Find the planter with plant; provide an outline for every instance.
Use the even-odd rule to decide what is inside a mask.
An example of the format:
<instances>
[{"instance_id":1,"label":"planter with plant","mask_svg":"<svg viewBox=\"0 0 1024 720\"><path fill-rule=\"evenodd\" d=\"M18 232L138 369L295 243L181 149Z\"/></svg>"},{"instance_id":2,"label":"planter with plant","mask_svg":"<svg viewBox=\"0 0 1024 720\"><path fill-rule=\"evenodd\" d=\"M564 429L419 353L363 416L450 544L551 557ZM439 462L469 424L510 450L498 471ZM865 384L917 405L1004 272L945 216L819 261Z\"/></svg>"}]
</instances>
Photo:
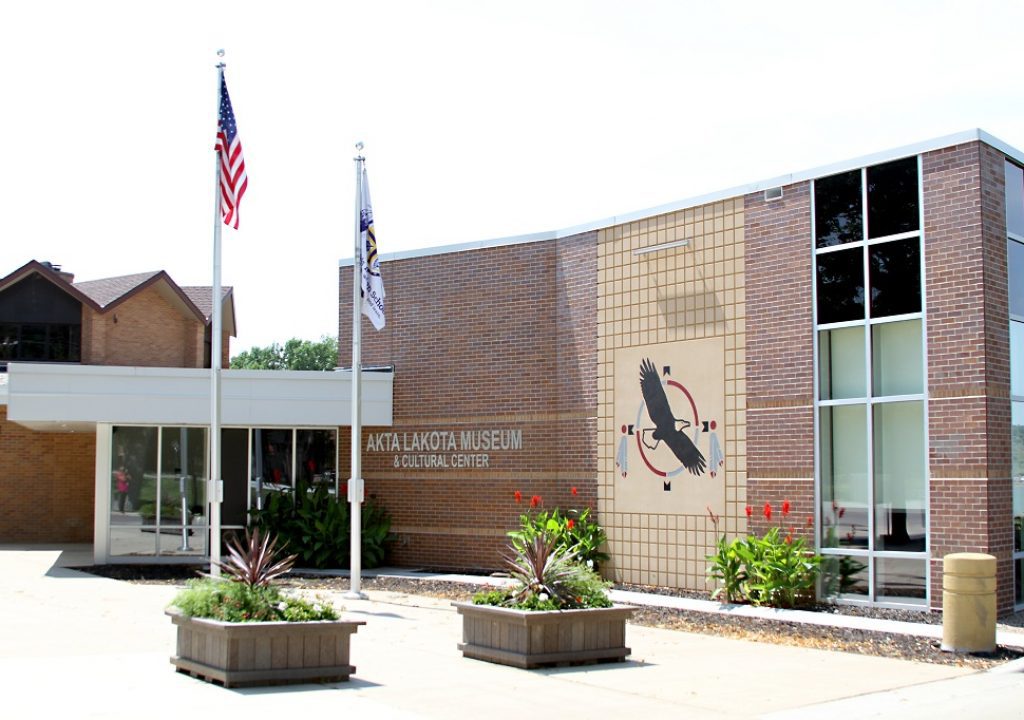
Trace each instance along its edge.
<instances>
[{"instance_id":1,"label":"planter with plant","mask_svg":"<svg viewBox=\"0 0 1024 720\"><path fill-rule=\"evenodd\" d=\"M454 603L463 619L463 640L458 646L464 656L522 668L594 662L623 661L630 651L625 645L625 624L636 608L613 604L608 595L608 584L588 564L581 562L577 545L566 545L565 523L548 526L547 520L526 533L514 532L503 561L510 578L509 586L482 591L475 596L472 603Z\"/></svg>"},{"instance_id":2,"label":"planter with plant","mask_svg":"<svg viewBox=\"0 0 1024 720\"><path fill-rule=\"evenodd\" d=\"M166 611L177 628L177 650L171 661L179 671L227 687L308 682L334 682L347 680L356 668L350 664L350 638L364 622L341 620L336 610L328 603L313 602L284 593L274 581L292 568L296 559L294 555L278 560L275 541L268 535L261 537L258 529L246 534L245 544L234 538L228 542L229 561L218 564L227 579L207 577L192 580Z\"/></svg>"}]
</instances>

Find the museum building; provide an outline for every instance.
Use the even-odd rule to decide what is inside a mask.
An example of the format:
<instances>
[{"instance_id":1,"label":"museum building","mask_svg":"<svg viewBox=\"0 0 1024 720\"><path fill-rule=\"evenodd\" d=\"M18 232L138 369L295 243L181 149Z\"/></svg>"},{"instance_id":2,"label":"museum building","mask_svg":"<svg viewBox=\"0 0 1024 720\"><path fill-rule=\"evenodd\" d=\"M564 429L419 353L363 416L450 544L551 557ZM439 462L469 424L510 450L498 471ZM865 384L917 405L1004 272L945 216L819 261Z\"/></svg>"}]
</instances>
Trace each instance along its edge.
<instances>
[{"instance_id":1,"label":"museum building","mask_svg":"<svg viewBox=\"0 0 1024 720\"><path fill-rule=\"evenodd\" d=\"M1024 437L1024 154L978 129L561 231L382 256L388 323L380 333L364 324L362 362L393 367L393 424L364 429L361 444L366 485L394 517L393 563L410 567L495 569L506 535L533 501L539 509L591 507L607 532L610 560L601 570L616 581L679 588L706 589L706 559L721 534L761 533L772 526L805 538L827 558L822 592L850 602L940 608L943 557L950 552L990 552L998 560L998 604L1001 614L1024 605ZM339 338L351 337L351 260L339 263ZM344 340L339 364L351 365Z\"/></svg>"}]
</instances>

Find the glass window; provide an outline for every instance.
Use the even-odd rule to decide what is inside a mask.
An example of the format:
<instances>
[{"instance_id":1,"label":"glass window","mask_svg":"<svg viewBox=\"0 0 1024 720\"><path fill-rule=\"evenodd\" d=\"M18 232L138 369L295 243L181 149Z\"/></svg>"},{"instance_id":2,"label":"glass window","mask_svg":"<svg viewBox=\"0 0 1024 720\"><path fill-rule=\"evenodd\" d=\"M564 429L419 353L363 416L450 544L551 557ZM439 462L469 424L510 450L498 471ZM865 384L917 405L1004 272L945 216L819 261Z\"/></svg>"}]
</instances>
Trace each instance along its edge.
<instances>
[{"instance_id":1,"label":"glass window","mask_svg":"<svg viewBox=\"0 0 1024 720\"><path fill-rule=\"evenodd\" d=\"M1015 579L1014 586L1015 590L1014 595L1016 605L1024 604L1024 559L1018 559L1014 561L1015 573Z\"/></svg>"},{"instance_id":2,"label":"glass window","mask_svg":"<svg viewBox=\"0 0 1024 720\"><path fill-rule=\"evenodd\" d=\"M1009 239L1008 244L1008 287L1010 310L1010 314L1024 320L1024 244Z\"/></svg>"},{"instance_id":3,"label":"glass window","mask_svg":"<svg viewBox=\"0 0 1024 720\"><path fill-rule=\"evenodd\" d=\"M866 397L865 349L864 344L864 326L819 331L819 370L820 398L826 400Z\"/></svg>"},{"instance_id":4,"label":"glass window","mask_svg":"<svg viewBox=\"0 0 1024 720\"><path fill-rule=\"evenodd\" d=\"M825 247L863 240L862 213L861 170L851 172L820 179L815 181L815 230L817 247Z\"/></svg>"},{"instance_id":5,"label":"glass window","mask_svg":"<svg viewBox=\"0 0 1024 720\"><path fill-rule=\"evenodd\" d=\"M874 480L875 484L875 549L915 552L923 552L925 548L925 502L926 482L924 438L923 403L918 401L877 404L873 408Z\"/></svg>"},{"instance_id":6,"label":"glass window","mask_svg":"<svg viewBox=\"0 0 1024 720\"><path fill-rule=\"evenodd\" d=\"M1008 232L1024 237L1024 172L1020 167L1008 162L1005 165L1005 184L1006 218Z\"/></svg>"},{"instance_id":7,"label":"glass window","mask_svg":"<svg viewBox=\"0 0 1024 720\"><path fill-rule=\"evenodd\" d=\"M1024 396L1024 323L1010 320L1010 329L1011 395L1018 396Z\"/></svg>"},{"instance_id":8,"label":"glass window","mask_svg":"<svg viewBox=\"0 0 1024 720\"><path fill-rule=\"evenodd\" d=\"M868 238L872 239L919 229L917 156L867 168Z\"/></svg>"},{"instance_id":9,"label":"glass window","mask_svg":"<svg viewBox=\"0 0 1024 720\"><path fill-rule=\"evenodd\" d=\"M864 287L863 254L860 248L818 255L817 259L817 319L819 324L864 319Z\"/></svg>"},{"instance_id":10,"label":"glass window","mask_svg":"<svg viewBox=\"0 0 1024 720\"><path fill-rule=\"evenodd\" d=\"M168 510L162 523L180 526L206 525L206 473L205 430L198 428L166 427L162 429L161 478L161 500Z\"/></svg>"},{"instance_id":11,"label":"glass window","mask_svg":"<svg viewBox=\"0 0 1024 720\"><path fill-rule=\"evenodd\" d=\"M859 404L824 407L819 408L820 436L822 547L868 547L868 483L866 406Z\"/></svg>"},{"instance_id":12,"label":"glass window","mask_svg":"<svg viewBox=\"0 0 1024 720\"><path fill-rule=\"evenodd\" d=\"M296 435L298 462L296 472L300 481L311 485L326 484L332 493L336 491L336 432L332 430L298 430Z\"/></svg>"},{"instance_id":13,"label":"glass window","mask_svg":"<svg viewBox=\"0 0 1024 720\"><path fill-rule=\"evenodd\" d=\"M263 500L269 492L279 491L292 488L292 443L293 431L289 429L254 429L253 434L252 449L253 455L252 462L253 484L252 503L257 507L263 507Z\"/></svg>"},{"instance_id":14,"label":"glass window","mask_svg":"<svg viewBox=\"0 0 1024 720\"><path fill-rule=\"evenodd\" d=\"M821 564L822 595L826 597L844 597L848 598L867 599L869 590L869 580L867 558L843 555L825 555Z\"/></svg>"},{"instance_id":15,"label":"glass window","mask_svg":"<svg viewBox=\"0 0 1024 720\"><path fill-rule=\"evenodd\" d=\"M875 397L924 393L921 320L916 320L876 324L872 328L872 393Z\"/></svg>"},{"instance_id":16,"label":"glass window","mask_svg":"<svg viewBox=\"0 0 1024 720\"><path fill-rule=\"evenodd\" d=\"M915 237L904 240L883 243L869 247L870 262L871 310L872 317L879 317L921 312L921 304L919 238Z\"/></svg>"},{"instance_id":17,"label":"glass window","mask_svg":"<svg viewBox=\"0 0 1024 720\"><path fill-rule=\"evenodd\" d=\"M876 593L877 599L915 604L924 604L926 596L926 563L924 559L891 558L883 557L876 560Z\"/></svg>"}]
</instances>

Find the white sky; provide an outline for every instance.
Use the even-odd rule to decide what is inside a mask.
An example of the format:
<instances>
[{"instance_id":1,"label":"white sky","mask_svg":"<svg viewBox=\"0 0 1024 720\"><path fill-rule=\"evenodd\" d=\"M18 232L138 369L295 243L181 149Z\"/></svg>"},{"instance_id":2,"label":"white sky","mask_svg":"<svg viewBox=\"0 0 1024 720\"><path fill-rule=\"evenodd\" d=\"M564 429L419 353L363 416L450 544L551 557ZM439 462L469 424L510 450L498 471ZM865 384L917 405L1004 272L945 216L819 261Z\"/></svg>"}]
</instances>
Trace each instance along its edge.
<instances>
[{"instance_id":1,"label":"white sky","mask_svg":"<svg viewBox=\"0 0 1024 720\"><path fill-rule=\"evenodd\" d=\"M239 334L231 350L336 333L338 260L352 257L355 141L365 146L379 248L383 254L567 227L978 127L1017 148L1024 148L1022 2L857 2L537 1L191 2L1 0L0 7L0 277L32 259L57 262L81 281L164 268L180 285L211 285L217 48L226 48L227 76L249 175L239 231L223 231L223 282L235 287Z\"/></svg>"}]
</instances>

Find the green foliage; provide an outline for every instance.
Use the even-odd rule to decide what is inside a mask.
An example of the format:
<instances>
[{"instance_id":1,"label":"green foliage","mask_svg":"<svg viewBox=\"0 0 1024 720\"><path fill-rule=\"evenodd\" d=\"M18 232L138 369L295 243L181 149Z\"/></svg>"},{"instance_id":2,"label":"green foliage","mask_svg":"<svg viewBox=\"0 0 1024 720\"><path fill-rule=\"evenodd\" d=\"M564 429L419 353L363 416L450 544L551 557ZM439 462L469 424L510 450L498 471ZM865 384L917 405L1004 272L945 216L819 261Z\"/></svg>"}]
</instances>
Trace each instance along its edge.
<instances>
[{"instance_id":1,"label":"green foliage","mask_svg":"<svg viewBox=\"0 0 1024 720\"><path fill-rule=\"evenodd\" d=\"M277 554L276 539L266 532L261 539L259 526L245 532L245 544L235 536L231 537L227 543L229 558L227 562L212 561L232 580L251 587L265 587L270 585L272 581L291 570L296 560L296 555L290 555L278 561Z\"/></svg>"},{"instance_id":2,"label":"green foliage","mask_svg":"<svg viewBox=\"0 0 1024 720\"><path fill-rule=\"evenodd\" d=\"M557 534L541 531L527 538L516 538L510 546L504 563L515 585L507 590L485 591L474 596L474 603L505 606L528 610L560 610L612 606L607 594L609 584L600 578L593 570L579 562L579 558L563 545Z\"/></svg>"},{"instance_id":3,"label":"green foliage","mask_svg":"<svg viewBox=\"0 0 1024 720\"><path fill-rule=\"evenodd\" d=\"M515 549L521 550L534 538L542 534L548 534L555 538L556 546L575 555L578 561L597 571L601 562L609 559L609 555L599 549L606 543L606 534L602 527L590 517L590 509L586 508L582 511L570 510L563 514L556 508L550 511L544 510L532 515L528 513L520 516L520 529L507 532Z\"/></svg>"},{"instance_id":4,"label":"green foliage","mask_svg":"<svg viewBox=\"0 0 1024 720\"><path fill-rule=\"evenodd\" d=\"M275 343L265 347L254 347L232 358L230 364L233 369L305 370L332 371L338 364L338 347L336 338L324 336L318 342L306 341L293 338L285 342L283 347Z\"/></svg>"},{"instance_id":5,"label":"green foliage","mask_svg":"<svg viewBox=\"0 0 1024 720\"><path fill-rule=\"evenodd\" d=\"M276 534L288 550L296 554L301 565L316 568L344 568L350 565L350 531L351 527L348 503L333 496L323 483L309 489L308 484L300 482L295 490L285 490L268 494L262 509L250 511L250 523L264 531ZM361 563L364 568L377 567L384 562L392 538L390 517L384 508L371 497L361 508Z\"/></svg>"},{"instance_id":6,"label":"green foliage","mask_svg":"<svg viewBox=\"0 0 1024 720\"><path fill-rule=\"evenodd\" d=\"M241 582L224 581L211 578L190 580L186 589L180 592L172 602L185 616L213 619L228 622L271 622L278 621L297 622L331 620L338 620L337 611L328 603L313 603L300 598L285 595L278 587L271 585L251 585Z\"/></svg>"},{"instance_id":7,"label":"green foliage","mask_svg":"<svg viewBox=\"0 0 1024 720\"><path fill-rule=\"evenodd\" d=\"M777 607L792 607L813 598L813 592L818 575L821 558L807 549L803 538L793 538L791 534L781 535L779 528L773 527L761 538L751 535L726 543L725 535L718 541L716 553L708 556L708 576L722 584L713 594L713 598L724 593L726 602L731 602L744 600L753 604Z\"/></svg>"}]
</instances>

